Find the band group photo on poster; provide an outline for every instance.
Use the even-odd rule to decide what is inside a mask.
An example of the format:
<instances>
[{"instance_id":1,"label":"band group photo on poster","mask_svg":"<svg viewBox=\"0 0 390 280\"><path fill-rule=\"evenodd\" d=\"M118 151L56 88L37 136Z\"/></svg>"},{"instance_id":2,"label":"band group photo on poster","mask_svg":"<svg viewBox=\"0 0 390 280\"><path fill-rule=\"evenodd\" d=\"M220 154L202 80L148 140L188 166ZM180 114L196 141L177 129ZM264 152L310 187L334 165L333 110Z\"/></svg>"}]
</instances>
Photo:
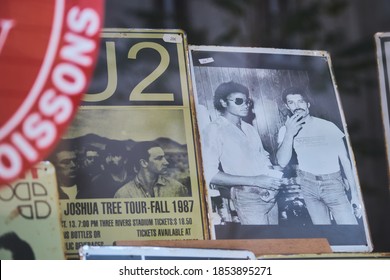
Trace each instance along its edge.
<instances>
[{"instance_id":1,"label":"band group photo on poster","mask_svg":"<svg viewBox=\"0 0 390 280\"><path fill-rule=\"evenodd\" d=\"M271 229L266 237L288 236L288 228L311 228L330 225L355 226L358 231L363 232L363 209L355 167L336 94L328 65L324 57L308 57L306 53L284 54L276 51L265 53L245 50L245 48L201 47L193 46L190 50L195 100L201 145L205 180L208 187L209 206L215 239L263 237L260 230L247 234L248 226L261 226L265 233L268 225ZM291 230L292 236L307 237L302 229L295 233ZM285 226L279 232L274 226Z\"/></svg>"},{"instance_id":2,"label":"band group photo on poster","mask_svg":"<svg viewBox=\"0 0 390 280\"><path fill-rule=\"evenodd\" d=\"M191 169L191 160L187 140L183 109L160 109L99 106L101 107L84 107L80 109L74 121L61 142L52 153L50 160L56 168L57 182L61 208L61 215L67 258L77 257L78 251L84 245L95 246L112 245L116 240L190 239L203 237L203 227L197 183L194 183L194 173Z\"/></svg>"},{"instance_id":3,"label":"band group photo on poster","mask_svg":"<svg viewBox=\"0 0 390 280\"><path fill-rule=\"evenodd\" d=\"M63 139L51 156L51 162L56 166L60 199L136 198L165 197L186 197L191 196L191 187L188 162L188 157L184 133L184 121L180 110L175 110L158 112L152 111L141 111L125 109L81 109L73 125L69 130L67 137ZM147 133L143 128L147 124L149 128ZM182 129L173 129L181 126Z\"/></svg>"}]
</instances>

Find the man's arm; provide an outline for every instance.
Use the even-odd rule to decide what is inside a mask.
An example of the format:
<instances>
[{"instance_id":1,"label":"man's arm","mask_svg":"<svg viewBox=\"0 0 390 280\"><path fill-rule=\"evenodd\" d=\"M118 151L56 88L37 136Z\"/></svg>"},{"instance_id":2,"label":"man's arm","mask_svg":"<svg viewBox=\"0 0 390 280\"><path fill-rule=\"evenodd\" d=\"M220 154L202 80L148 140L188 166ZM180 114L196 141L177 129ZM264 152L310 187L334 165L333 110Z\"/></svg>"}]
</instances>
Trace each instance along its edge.
<instances>
[{"instance_id":1,"label":"man's arm","mask_svg":"<svg viewBox=\"0 0 390 280\"><path fill-rule=\"evenodd\" d=\"M203 132L202 145L203 169L205 179L207 185L212 184L212 179L219 171L219 167L220 159L222 151L221 150L222 142L220 138L220 133L218 127L215 123L210 123Z\"/></svg>"},{"instance_id":2,"label":"man's arm","mask_svg":"<svg viewBox=\"0 0 390 280\"><path fill-rule=\"evenodd\" d=\"M277 161L280 166L284 168L289 162L292 156L293 147L293 143L294 137L285 133L283 139L279 145L276 154Z\"/></svg>"},{"instance_id":3,"label":"man's arm","mask_svg":"<svg viewBox=\"0 0 390 280\"><path fill-rule=\"evenodd\" d=\"M351 162L348 156L346 148L344 143L342 139L339 139L341 140L337 143L337 147L339 152L339 156L340 162L344 172L346 178L347 188L350 189L351 193L351 205L354 206L355 217L359 218L362 216L361 207L357 191L357 188L355 180L353 174Z\"/></svg>"},{"instance_id":4,"label":"man's arm","mask_svg":"<svg viewBox=\"0 0 390 280\"><path fill-rule=\"evenodd\" d=\"M299 113L287 118L285 125L285 132L284 137L278 142L280 143L277 151L276 156L278 163L281 167L286 167L289 162L292 156L293 146L294 137L297 135L305 121L301 118Z\"/></svg>"},{"instance_id":5,"label":"man's arm","mask_svg":"<svg viewBox=\"0 0 390 280\"><path fill-rule=\"evenodd\" d=\"M235 186L239 185L256 186L263 188L274 190L278 190L283 181L282 179L273 177L266 175L249 176L245 176L231 175L220 171L216 174L215 174L211 180L211 184L222 185L226 185Z\"/></svg>"},{"instance_id":6,"label":"man's arm","mask_svg":"<svg viewBox=\"0 0 390 280\"><path fill-rule=\"evenodd\" d=\"M273 190L278 189L283 180L265 175L251 176L243 176L227 174L219 170L220 157L222 153L221 148L224 142L221 135L218 130L216 125L212 124L205 129L203 134L202 151L204 166L204 173L207 184L211 184L229 186L245 185L256 186ZM261 141L260 137L258 141Z\"/></svg>"}]
</instances>

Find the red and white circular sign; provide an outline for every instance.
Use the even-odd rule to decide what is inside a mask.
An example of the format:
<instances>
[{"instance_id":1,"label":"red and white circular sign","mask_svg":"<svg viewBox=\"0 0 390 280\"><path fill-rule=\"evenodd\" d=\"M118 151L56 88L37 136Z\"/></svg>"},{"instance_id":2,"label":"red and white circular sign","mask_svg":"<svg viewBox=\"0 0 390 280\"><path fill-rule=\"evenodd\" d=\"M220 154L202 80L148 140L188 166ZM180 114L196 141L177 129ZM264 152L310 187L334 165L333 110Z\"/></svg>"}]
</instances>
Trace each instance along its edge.
<instances>
[{"instance_id":1,"label":"red and white circular sign","mask_svg":"<svg viewBox=\"0 0 390 280\"><path fill-rule=\"evenodd\" d=\"M0 185L14 180L35 164L45 158L53 148L74 116L93 72L98 52L100 34L103 18L103 0L60 0L26 1L2 0L0 4L0 102L1 106L0 121Z\"/></svg>"}]
</instances>

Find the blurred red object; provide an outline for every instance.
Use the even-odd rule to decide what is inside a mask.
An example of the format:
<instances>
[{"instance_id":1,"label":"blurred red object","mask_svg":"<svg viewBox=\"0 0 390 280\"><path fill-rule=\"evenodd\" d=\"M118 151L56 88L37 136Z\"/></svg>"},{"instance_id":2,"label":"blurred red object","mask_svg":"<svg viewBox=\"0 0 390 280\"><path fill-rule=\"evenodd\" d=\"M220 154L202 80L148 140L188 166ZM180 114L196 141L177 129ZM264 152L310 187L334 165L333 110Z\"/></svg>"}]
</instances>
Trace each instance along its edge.
<instances>
[{"instance_id":1,"label":"blurred red object","mask_svg":"<svg viewBox=\"0 0 390 280\"><path fill-rule=\"evenodd\" d=\"M2 0L0 4L0 102L1 106L0 123L0 185L12 181L20 176L35 164L45 158L54 147L75 114L78 106L92 76L98 52L101 28L103 23L104 0L69 0L22 1Z\"/></svg>"}]
</instances>

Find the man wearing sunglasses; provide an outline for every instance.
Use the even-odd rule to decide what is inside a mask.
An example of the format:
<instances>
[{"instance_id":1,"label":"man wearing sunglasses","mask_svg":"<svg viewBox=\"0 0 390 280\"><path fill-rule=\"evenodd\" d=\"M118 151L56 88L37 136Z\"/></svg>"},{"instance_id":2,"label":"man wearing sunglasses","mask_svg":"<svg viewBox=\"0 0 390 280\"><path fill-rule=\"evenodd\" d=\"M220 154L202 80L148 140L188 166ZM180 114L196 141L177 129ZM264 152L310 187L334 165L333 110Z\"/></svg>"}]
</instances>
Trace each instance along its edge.
<instances>
[{"instance_id":1,"label":"man wearing sunglasses","mask_svg":"<svg viewBox=\"0 0 390 280\"><path fill-rule=\"evenodd\" d=\"M242 225L265 225L278 223L278 209L275 198L282 181L281 179L270 175L273 173L272 166L267 153L264 149L258 132L252 125L242 120L247 117L251 109L252 102L249 98L249 91L247 87L231 81L217 86L214 97L214 108L219 111L220 116L206 127L202 134L202 152L204 164L204 171L207 185L214 186L222 186L228 193Z\"/></svg>"},{"instance_id":2,"label":"man wearing sunglasses","mask_svg":"<svg viewBox=\"0 0 390 280\"><path fill-rule=\"evenodd\" d=\"M361 217L360 205L350 160L344 142L344 134L334 123L310 115L310 104L303 88L292 87L284 90L282 96L287 108L293 115L286 119L285 126L280 128L278 136L279 147L276 155L279 164L282 168L288 165L292 157L293 151L296 153L299 167L297 171L301 186L302 194L313 224L320 225L326 225L331 224L330 212L337 224L358 224L356 219ZM347 196L346 191L351 192L351 201ZM344 179L341 171L343 171Z\"/></svg>"}]
</instances>

